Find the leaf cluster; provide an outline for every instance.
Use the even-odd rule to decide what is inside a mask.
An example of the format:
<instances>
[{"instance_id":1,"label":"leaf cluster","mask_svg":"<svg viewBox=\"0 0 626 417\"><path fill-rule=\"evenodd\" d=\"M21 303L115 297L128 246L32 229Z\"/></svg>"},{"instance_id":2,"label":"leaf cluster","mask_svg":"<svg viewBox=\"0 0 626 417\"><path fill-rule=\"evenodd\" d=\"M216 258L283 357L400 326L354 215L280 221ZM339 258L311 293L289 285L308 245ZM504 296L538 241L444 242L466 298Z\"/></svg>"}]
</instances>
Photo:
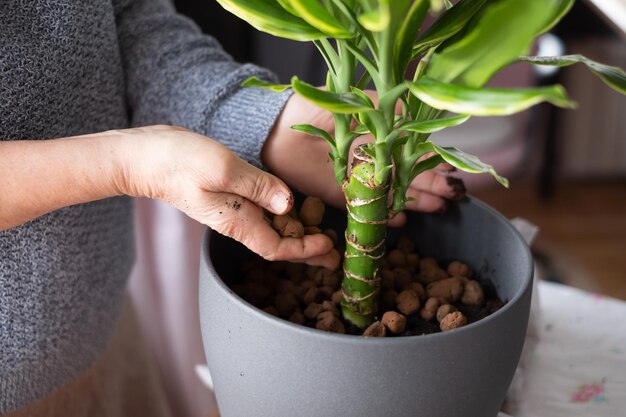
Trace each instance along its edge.
<instances>
[{"instance_id":1,"label":"leaf cluster","mask_svg":"<svg viewBox=\"0 0 626 417\"><path fill-rule=\"evenodd\" d=\"M351 143L360 135L371 134L373 138L366 151L375 159L375 180L377 184L394 183L393 211L401 210L406 202L406 190L416 175L445 161L462 170L475 173L490 173L506 187L508 181L496 174L493 167L456 148L439 146L428 139L431 134L445 128L459 125L473 116L511 115L541 102L549 102L560 107L571 108L574 104L560 85L536 88L489 88L483 87L493 75L508 65L521 61L544 65L565 66L581 62L616 91L626 94L626 75L621 69L597 63L579 55L559 57L528 57L533 40L556 24L572 6L574 0L459 0L454 3L448 0L217 0L224 7L260 30L280 37L301 41L312 41L323 56L328 68L326 86L318 88L294 77L289 85L276 85L252 78L243 84L280 91L290 88L312 102L333 113L335 122L334 136L314 125L295 125L293 129L323 138L330 147L337 181L341 184L346 180L348 155ZM433 23L426 27L424 23L429 12L437 14ZM377 94L371 95L366 91L367 85L373 85Z\"/></svg>"}]
</instances>

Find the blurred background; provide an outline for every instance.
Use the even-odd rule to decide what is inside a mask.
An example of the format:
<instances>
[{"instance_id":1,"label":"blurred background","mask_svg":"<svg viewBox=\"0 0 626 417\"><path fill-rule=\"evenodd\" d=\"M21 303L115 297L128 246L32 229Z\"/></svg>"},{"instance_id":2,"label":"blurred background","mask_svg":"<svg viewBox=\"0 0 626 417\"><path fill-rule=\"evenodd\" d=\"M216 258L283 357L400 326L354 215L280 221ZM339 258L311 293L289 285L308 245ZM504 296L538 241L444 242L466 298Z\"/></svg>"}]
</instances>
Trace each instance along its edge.
<instances>
[{"instance_id":1,"label":"blurred background","mask_svg":"<svg viewBox=\"0 0 626 417\"><path fill-rule=\"evenodd\" d=\"M626 299L626 98L609 89L581 66L556 69L518 64L498 75L491 84L505 86L562 83L579 105L577 110L563 110L544 104L513 118L474 118L473 122L433 137L434 142L457 144L492 164L512 181L510 190L501 189L488 175L466 177L470 191L510 217L522 216L542 229L537 242L538 261L549 269L547 278ZM324 64L313 45L280 39L259 32L221 8L216 2L196 0L175 0L178 11L194 19L203 30L219 39L226 50L239 62L254 62L272 70L286 83L294 74L313 84L324 85L325 75ZM591 59L626 68L626 7L623 0L587 0L577 2L567 17L536 45L542 55L581 53Z\"/></svg>"},{"instance_id":2,"label":"blurred background","mask_svg":"<svg viewBox=\"0 0 626 417\"><path fill-rule=\"evenodd\" d=\"M511 181L510 190L503 189L489 176L465 176L470 193L490 204L509 218L521 217L538 226L540 230L533 248L537 265L543 278L626 300L626 98L608 88L582 67L577 66L542 72L526 63L508 69L494 79L493 84L501 86L522 86L562 83L580 106L577 110L565 110L543 105L511 118L475 118L460 128L447 130L432 138L438 143L458 146L491 164ZM166 380L169 398L176 416L197 417L209 414L214 405L212 397L193 375L193 365L204 362L199 337L197 306L182 302L187 308L181 313L181 300L194 299L197 289L197 253L182 253L180 265L166 265L152 254L158 252L171 253L172 242L188 240L198 243L203 229L182 218L163 244L148 232L150 223L163 224L158 210L150 209L139 201L137 222L139 230L139 265L131 286L137 299L138 309ZM204 0L174 0L177 10L195 20L202 30L216 37L230 54L239 62L252 62L273 70L284 83L294 74L311 83L321 85L325 79L324 64L312 44L288 41L260 33L222 9L217 2ZM543 37L536 46L541 55L580 53L594 60L626 69L626 0L579 0L569 15L549 34ZM173 278L188 281L189 288L176 287L178 301L169 302L162 287Z\"/></svg>"}]
</instances>

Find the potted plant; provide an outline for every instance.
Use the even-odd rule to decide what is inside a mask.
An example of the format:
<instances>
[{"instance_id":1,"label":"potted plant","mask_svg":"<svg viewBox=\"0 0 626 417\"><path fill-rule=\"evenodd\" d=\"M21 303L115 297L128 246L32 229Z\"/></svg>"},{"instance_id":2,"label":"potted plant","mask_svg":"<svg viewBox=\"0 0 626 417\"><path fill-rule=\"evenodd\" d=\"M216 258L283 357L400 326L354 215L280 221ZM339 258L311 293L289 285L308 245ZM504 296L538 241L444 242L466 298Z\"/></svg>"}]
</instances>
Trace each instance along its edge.
<instances>
[{"instance_id":1,"label":"potted plant","mask_svg":"<svg viewBox=\"0 0 626 417\"><path fill-rule=\"evenodd\" d=\"M491 166L455 148L439 146L429 140L430 133L461 124L473 116L509 115L544 101L566 108L575 106L560 86L520 89L484 88L485 83L504 66L522 60L544 65L568 65L581 62L614 89L626 94L626 77L622 70L600 64L577 55L561 57L525 57L535 37L552 27L570 9L574 0L460 0L454 4L447 0L218 0L223 6L258 29L280 37L314 42L328 65L326 88L317 88L294 77L289 85L276 85L252 78L243 85L282 91L288 88L333 113L335 123L333 135L312 125L295 125L293 129L323 138L329 144L336 180L345 193L347 207L341 309L344 320L363 329L377 319L380 265L388 239L387 221L406 206L408 185L419 174L445 161L463 171L492 174L503 186L508 184ZM454 206L446 216L413 215L410 235L425 254L447 259L462 259L489 278L507 305L491 317L452 332L427 336L376 340L329 334L296 326L260 312L233 295L218 275L228 275L230 266L223 263L225 247L231 245L214 235L204 244L201 268L201 319L206 352L223 416L394 415L495 416L502 402L521 352L528 313L533 264L527 248L508 222L484 205L471 199ZM429 9L445 8L426 30L420 30ZM371 133L373 142L350 149L355 138ZM376 101L364 90L370 83L376 88Z\"/></svg>"}]
</instances>

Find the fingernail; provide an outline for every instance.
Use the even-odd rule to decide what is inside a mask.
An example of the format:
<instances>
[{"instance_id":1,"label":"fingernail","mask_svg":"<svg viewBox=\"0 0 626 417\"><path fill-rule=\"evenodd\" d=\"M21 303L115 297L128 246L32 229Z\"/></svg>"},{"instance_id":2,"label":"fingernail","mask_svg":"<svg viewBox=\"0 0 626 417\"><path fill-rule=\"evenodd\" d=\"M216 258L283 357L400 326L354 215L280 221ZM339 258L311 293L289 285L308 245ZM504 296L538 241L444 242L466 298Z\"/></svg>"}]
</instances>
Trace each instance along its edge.
<instances>
[{"instance_id":1,"label":"fingernail","mask_svg":"<svg viewBox=\"0 0 626 417\"><path fill-rule=\"evenodd\" d=\"M281 213L285 212L288 208L293 198L291 194L287 194L280 192L273 195L271 200L270 205L272 209L275 213Z\"/></svg>"}]
</instances>

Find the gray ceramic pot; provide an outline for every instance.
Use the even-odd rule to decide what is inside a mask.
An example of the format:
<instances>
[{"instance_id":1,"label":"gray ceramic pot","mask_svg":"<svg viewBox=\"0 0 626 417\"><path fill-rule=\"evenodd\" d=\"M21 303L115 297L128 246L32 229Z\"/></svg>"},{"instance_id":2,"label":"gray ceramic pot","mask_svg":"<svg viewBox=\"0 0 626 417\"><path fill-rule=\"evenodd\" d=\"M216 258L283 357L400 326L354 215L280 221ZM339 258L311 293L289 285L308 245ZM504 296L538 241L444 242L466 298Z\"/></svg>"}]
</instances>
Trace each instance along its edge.
<instances>
[{"instance_id":1,"label":"gray ceramic pot","mask_svg":"<svg viewBox=\"0 0 626 417\"><path fill-rule=\"evenodd\" d=\"M203 244L200 271L200 309L202 333L206 355L222 417L490 417L495 417L504 399L520 357L526 330L530 304L533 266L529 250L523 239L506 219L482 202L470 199L453 205L445 215L410 214L408 226L397 232L392 231L389 239L392 244L399 233L413 238L421 255L445 260L460 259L478 271L480 279L491 280L501 298L508 301L504 307L485 319L456 330L432 335L381 339L332 334L296 325L262 312L235 295L223 282L236 276L236 270L249 254L241 245L210 231ZM344 214L335 212L326 217L333 224L341 224Z\"/></svg>"}]
</instances>

